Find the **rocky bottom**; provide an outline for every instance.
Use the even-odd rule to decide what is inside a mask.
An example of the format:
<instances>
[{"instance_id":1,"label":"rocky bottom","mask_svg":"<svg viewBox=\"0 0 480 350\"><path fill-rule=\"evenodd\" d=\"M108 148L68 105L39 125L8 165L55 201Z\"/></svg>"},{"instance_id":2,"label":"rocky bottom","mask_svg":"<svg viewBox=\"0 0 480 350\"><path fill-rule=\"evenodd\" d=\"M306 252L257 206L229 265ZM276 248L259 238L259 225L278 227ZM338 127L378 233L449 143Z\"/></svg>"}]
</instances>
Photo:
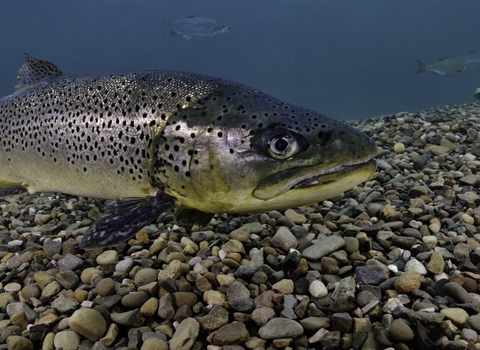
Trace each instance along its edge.
<instances>
[{"instance_id":1,"label":"rocky bottom","mask_svg":"<svg viewBox=\"0 0 480 350\"><path fill-rule=\"evenodd\" d=\"M53 194L5 198L1 200L0 241L0 349L208 349L212 350L261 349L480 349L480 271L480 207L479 181L480 151L480 107L479 103L461 106L448 106L416 113L405 113L350 123L375 139L380 147L378 170L373 179L341 195L313 206L244 216L217 215L207 228L192 227L188 230L173 223L171 213L162 216L153 224L140 231L135 238L114 248L83 251L77 247L86 230L104 207L104 201Z\"/></svg>"}]
</instances>

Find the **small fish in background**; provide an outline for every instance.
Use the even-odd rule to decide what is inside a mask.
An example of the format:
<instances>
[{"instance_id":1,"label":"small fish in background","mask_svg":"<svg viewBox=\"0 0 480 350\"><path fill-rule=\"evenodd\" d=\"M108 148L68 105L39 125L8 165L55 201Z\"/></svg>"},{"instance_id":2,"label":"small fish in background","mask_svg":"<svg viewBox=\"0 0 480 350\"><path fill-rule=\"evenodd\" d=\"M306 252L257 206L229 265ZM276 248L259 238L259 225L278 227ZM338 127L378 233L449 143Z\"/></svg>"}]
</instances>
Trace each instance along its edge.
<instances>
[{"instance_id":1,"label":"small fish in background","mask_svg":"<svg viewBox=\"0 0 480 350\"><path fill-rule=\"evenodd\" d=\"M478 65L480 65L480 54L474 52L470 52L469 54L456 56L439 58L438 62L427 64L419 60L416 61L419 67L417 74L419 74L430 70L433 74L446 76L458 74L476 67Z\"/></svg>"},{"instance_id":2,"label":"small fish in background","mask_svg":"<svg viewBox=\"0 0 480 350\"><path fill-rule=\"evenodd\" d=\"M173 36L177 35L181 36L186 39L190 39L195 36L213 36L225 33L229 31L229 27L221 23L214 19L212 19L194 16L189 16L185 18L176 19L168 22L164 20L164 33L169 32Z\"/></svg>"},{"instance_id":3,"label":"small fish in background","mask_svg":"<svg viewBox=\"0 0 480 350\"><path fill-rule=\"evenodd\" d=\"M480 88L477 88L476 93L475 91L474 97L480 100Z\"/></svg>"}]
</instances>

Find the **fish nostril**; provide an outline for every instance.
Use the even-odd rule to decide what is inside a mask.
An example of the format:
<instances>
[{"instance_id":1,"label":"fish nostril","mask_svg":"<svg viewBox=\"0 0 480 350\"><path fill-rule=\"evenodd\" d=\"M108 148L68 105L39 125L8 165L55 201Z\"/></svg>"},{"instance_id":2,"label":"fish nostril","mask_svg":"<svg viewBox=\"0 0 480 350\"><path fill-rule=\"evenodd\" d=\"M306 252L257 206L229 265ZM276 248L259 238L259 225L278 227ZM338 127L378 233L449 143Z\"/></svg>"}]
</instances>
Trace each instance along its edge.
<instances>
[{"instance_id":1,"label":"fish nostril","mask_svg":"<svg viewBox=\"0 0 480 350\"><path fill-rule=\"evenodd\" d=\"M320 131L317 136L320 140L320 144L321 146L325 146L330 140L332 135L330 134L333 134L329 131Z\"/></svg>"}]
</instances>

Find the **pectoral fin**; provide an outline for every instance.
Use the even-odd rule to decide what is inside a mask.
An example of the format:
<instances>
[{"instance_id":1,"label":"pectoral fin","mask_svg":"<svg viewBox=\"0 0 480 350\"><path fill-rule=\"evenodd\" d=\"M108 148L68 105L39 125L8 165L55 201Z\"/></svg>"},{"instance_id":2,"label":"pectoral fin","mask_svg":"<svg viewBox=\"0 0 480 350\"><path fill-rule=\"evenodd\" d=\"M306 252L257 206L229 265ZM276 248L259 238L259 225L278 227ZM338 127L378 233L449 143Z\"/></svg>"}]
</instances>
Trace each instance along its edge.
<instances>
[{"instance_id":1,"label":"pectoral fin","mask_svg":"<svg viewBox=\"0 0 480 350\"><path fill-rule=\"evenodd\" d=\"M3 181L0 181L0 196L6 196L19 194L28 192L27 191L27 189L23 184L19 183L15 183Z\"/></svg>"},{"instance_id":2,"label":"pectoral fin","mask_svg":"<svg viewBox=\"0 0 480 350\"><path fill-rule=\"evenodd\" d=\"M105 212L92 225L87 231L80 245L84 249L90 249L114 245L118 244L128 239L134 235L142 228L150 223L163 212L174 205L174 200L160 193L153 197L121 199L110 203L106 206Z\"/></svg>"}]
</instances>

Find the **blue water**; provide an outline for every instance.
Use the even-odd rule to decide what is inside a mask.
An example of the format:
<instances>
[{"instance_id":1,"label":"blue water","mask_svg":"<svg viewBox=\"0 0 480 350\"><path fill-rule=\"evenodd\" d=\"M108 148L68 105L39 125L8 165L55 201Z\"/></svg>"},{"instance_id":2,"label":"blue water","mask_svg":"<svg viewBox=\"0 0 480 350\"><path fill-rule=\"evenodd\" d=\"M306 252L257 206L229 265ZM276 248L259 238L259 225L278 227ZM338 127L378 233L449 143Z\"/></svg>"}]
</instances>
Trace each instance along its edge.
<instances>
[{"instance_id":1,"label":"blue water","mask_svg":"<svg viewBox=\"0 0 480 350\"><path fill-rule=\"evenodd\" d=\"M473 50L480 50L480 0L244 0L240 1L214 0L146 0L140 1L122 0L42 1L19 1L1 1L0 9L0 96L10 94L16 82L17 72L23 61L23 52L28 52L35 57L52 61L66 73L80 73L106 70L160 68L186 70L223 77L246 84L285 100L308 107L338 119L360 119L406 111L415 111L447 104L460 104L474 102L473 92L480 84L480 67L455 76L435 76L429 72L417 75L416 58L428 63L436 61L438 57L465 54ZM190 40L162 34L162 22L190 15L214 18L231 27L230 33L213 37L197 37Z\"/></svg>"}]
</instances>

